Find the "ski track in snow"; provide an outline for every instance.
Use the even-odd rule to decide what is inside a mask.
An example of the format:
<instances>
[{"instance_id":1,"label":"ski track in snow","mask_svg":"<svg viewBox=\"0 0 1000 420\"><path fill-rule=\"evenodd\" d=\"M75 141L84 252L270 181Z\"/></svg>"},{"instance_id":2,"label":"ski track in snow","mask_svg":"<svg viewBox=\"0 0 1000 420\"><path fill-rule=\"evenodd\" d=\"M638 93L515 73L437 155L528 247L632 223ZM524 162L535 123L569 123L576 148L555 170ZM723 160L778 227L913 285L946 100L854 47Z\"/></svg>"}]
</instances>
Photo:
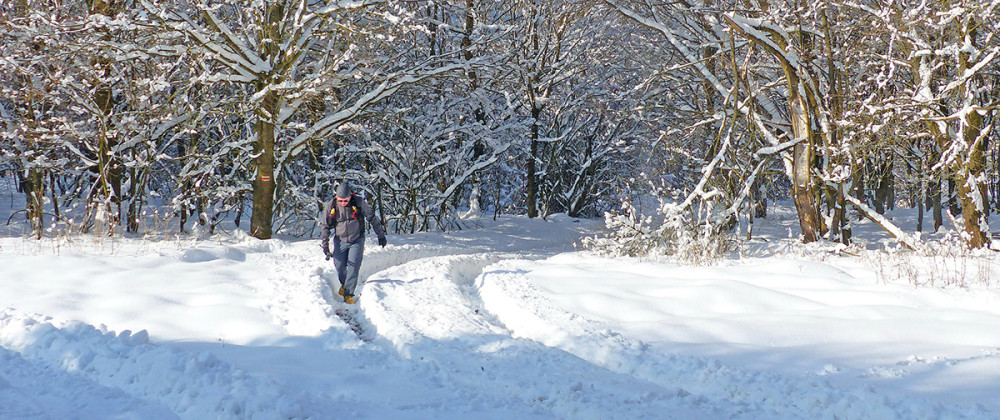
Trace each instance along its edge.
<instances>
[{"instance_id":1,"label":"ski track in snow","mask_svg":"<svg viewBox=\"0 0 1000 420\"><path fill-rule=\"evenodd\" d=\"M595 321L560 309L537 290L526 275L531 260L565 251L566 238L524 240L499 236L472 246L460 244L402 244L380 249L369 245L362 270L358 305L349 307L336 296L334 265L324 260L315 240L293 242L249 240L213 251L185 250L180 259L191 263L221 257L246 260L265 268L249 285L263 298L260 309L291 336L312 337L328 358L359 358L363 362L342 371L340 381L302 386L257 368L179 343L152 343L146 332L112 331L74 321L59 322L45 316L0 309L0 357L6 370L0 373L0 418L63 418L73 416L44 406L45 401L74 397L63 394L85 388L100 405L80 408L87 418L224 419L329 418L333 412L363 418L427 418L443 413L471 418L606 419L665 418L703 419L898 418L956 419L990 417L979 409L887 398L870 389L838 389L818 377L793 378L767 372L743 371L716 361L667 353ZM371 375L390 376L399 382L416 377L424 387L411 399L397 402L398 395L362 391L380 386L364 380ZM344 383L358 380L361 391L344 392Z\"/></svg>"}]
</instances>

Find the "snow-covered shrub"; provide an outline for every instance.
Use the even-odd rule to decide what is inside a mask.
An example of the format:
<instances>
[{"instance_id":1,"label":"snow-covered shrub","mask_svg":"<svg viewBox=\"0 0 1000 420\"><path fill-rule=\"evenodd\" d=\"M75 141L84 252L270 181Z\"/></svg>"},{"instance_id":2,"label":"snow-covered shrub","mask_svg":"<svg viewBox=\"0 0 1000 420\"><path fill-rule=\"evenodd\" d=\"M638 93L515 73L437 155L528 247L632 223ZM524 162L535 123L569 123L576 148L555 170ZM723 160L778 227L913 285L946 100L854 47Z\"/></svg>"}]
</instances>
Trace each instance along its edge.
<instances>
[{"instance_id":1,"label":"snow-covered shrub","mask_svg":"<svg viewBox=\"0 0 1000 420\"><path fill-rule=\"evenodd\" d=\"M698 211L687 208L681 203L663 202L657 209L657 215L642 217L631 203L624 201L621 212L605 212L605 220L608 230L605 235L585 238L583 246L606 255L651 258L665 257L674 261L695 264L707 264L717 260L733 250L735 243L725 224L711 218L713 214L711 201L706 201Z\"/></svg>"},{"instance_id":2,"label":"snow-covered shrub","mask_svg":"<svg viewBox=\"0 0 1000 420\"><path fill-rule=\"evenodd\" d=\"M939 241L924 241L914 251L900 247L886 248L885 250L865 253L864 260L876 273L882 283L907 283L917 287L992 287L994 283L993 270L997 260L994 251L969 248L965 239L958 235L950 233Z\"/></svg>"}]
</instances>

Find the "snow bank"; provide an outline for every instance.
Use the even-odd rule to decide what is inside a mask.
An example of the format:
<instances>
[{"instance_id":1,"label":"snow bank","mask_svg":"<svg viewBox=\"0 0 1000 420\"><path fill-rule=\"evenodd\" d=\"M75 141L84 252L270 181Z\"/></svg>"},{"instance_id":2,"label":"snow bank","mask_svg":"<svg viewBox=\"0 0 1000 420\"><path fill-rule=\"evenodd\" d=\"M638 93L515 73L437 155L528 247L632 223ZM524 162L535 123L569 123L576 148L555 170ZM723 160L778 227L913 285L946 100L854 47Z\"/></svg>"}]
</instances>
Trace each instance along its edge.
<instances>
[{"instance_id":1,"label":"snow bank","mask_svg":"<svg viewBox=\"0 0 1000 420\"><path fill-rule=\"evenodd\" d=\"M752 350L767 358L811 344L831 344L831 353L845 349L836 344L864 345L864 337L885 333L904 352L914 345L890 331L913 324L906 313L871 311L878 302L921 302L918 298L899 297L900 288L885 285L880 295L875 285L863 286L841 270L819 264L803 263L712 268L686 268L624 260L611 260L583 254L567 254L539 263L524 261L504 261L488 268L479 281L484 306L518 337L534 340L571 353L602 367L662 385L682 387L684 391L725 406L724 400L733 404L726 418L991 418L988 409L974 404L963 407L897 394L899 390L878 382L882 376L833 384L830 375L841 373L841 369L827 363L809 374L771 366L771 371L747 370L739 366L756 364ZM875 323L874 331L825 329L826 317L842 319L901 315L892 323ZM683 354L685 348L708 353L736 353L732 357L710 358ZM988 324L1000 320L987 315L978 319ZM801 279L800 268L809 274L809 282ZM827 359L828 354L820 354L817 363ZM820 334L807 334L809 328L817 329ZM977 393L979 401L987 401L983 393ZM982 330L982 322L969 329ZM851 292L858 287L869 291Z\"/></svg>"},{"instance_id":2,"label":"snow bank","mask_svg":"<svg viewBox=\"0 0 1000 420\"><path fill-rule=\"evenodd\" d=\"M0 346L20 354L17 358L48 367L53 372L63 371L102 385L122 390L154 407L161 405L182 418L259 419L292 418L303 417L303 407L316 404L305 395L282 387L266 378L253 377L241 370L220 361L210 353L187 353L177 349L150 343L146 331L122 331L117 333L76 322L57 325L41 316L20 314L10 309L0 310ZM54 406L55 413L46 412L44 417L78 406L100 405L101 401L111 399L102 391L89 390L90 382L64 379L64 386L78 387L64 392L82 394L74 400Z\"/></svg>"}]
</instances>

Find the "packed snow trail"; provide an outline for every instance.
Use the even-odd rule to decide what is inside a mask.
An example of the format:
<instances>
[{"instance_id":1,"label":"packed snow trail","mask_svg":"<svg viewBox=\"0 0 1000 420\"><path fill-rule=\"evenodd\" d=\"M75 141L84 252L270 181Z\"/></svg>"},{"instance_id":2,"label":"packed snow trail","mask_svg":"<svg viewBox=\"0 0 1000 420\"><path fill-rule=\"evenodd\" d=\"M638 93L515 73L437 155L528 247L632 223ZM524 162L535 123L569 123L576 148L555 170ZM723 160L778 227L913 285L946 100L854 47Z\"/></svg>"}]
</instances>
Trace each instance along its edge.
<instances>
[{"instance_id":1,"label":"packed snow trail","mask_svg":"<svg viewBox=\"0 0 1000 420\"><path fill-rule=\"evenodd\" d=\"M725 415L716 407L706 406L678 387L665 387L596 366L569 353L528 340L512 338L508 330L496 322L478 301L475 280L486 266L505 259L529 257L539 258L570 250L573 242L565 237L547 235L538 239L499 233L465 246L437 243L432 246L405 244L367 251L362 270L359 309L352 311L362 331L361 341L373 341L375 351L390 351L404 363L408 361L422 365L425 373L448 388L456 388L486 410L502 409L508 414L519 412L543 418L656 418L669 411L679 418L718 418ZM314 243L297 243L264 256L275 258L277 275L269 283L279 285L270 312L287 318L282 324L295 329L308 324L291 320L309 318L307 309L296 315L276 308L315 308L314 302L289 305L299 293L289 292L309 285L289 286L296 279L307 279L317 296L330 305L327 315L334 329L348 330L335 314L346 306L334 295L334 272ZM369 406L393 404L372 400ZM456 404L460 401L447 401L436 404ZM353 398L365 398L359 392ZM505 253L490 252L499 248Z\"/></svg>"},{"instance_id":2,"label":"packed snow trail","mask_svg":"<svg viewBox=\"0 0 1000 420\"><path fill-rule=\"evenodd\" d=\"M514 338L486 312L475 298L475 280L484 267L500 259L497 255L463 255L425 258L380 272L368 279L365 291L370 297L362 301L364 312L378 333L378 339L397 349L401 357L426 361L447 374L447 380L464 388L487 394L506 395L558 418L630 419L663 417L666 412L673 418L706 419L724 417L724 412L700 405L698 400L676 387L663 387L604 369L563 351L529 340Z\"/></svg>"}]
</instances>

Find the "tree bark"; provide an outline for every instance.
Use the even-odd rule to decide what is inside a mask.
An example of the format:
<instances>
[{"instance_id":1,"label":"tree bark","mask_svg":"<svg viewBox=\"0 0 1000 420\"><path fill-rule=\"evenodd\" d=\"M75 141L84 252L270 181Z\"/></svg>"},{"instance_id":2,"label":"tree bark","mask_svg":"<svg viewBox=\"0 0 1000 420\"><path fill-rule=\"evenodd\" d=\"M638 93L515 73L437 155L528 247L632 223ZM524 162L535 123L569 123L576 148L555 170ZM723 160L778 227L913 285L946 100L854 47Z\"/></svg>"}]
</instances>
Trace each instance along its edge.
<instances>
[{"instance_id":1,"label":"tree bark","mask_svg":"<svg viewBox=\"0 0 1000 420\"><path fill-rule=\"evenodd\" d=\"M538 121L541 111L538 107L533 107L531 112L533 120L531 124L529 136L530 144L527 165L527 192L526 196L527 217L534 218L538 216L537 205L537 182L536 165L538 150L539 124Z\"/></svg>"},{"instance_id":2,"label":"tree bark","mask_svg":"<svg viewBox=\"0 0 1000 420\"><path fill-rule=\"evenodd\" d=\"M280 107L280 97L272 90L264 94L257 112L255 128L257 139L254 152L256 157L254 161L257 172L252 182L252 198L253 204L250 229L251 236L261 239L270 239L273 234L274 199L276 186L275 171L275 125ZM283 18L284 10L282 3L269 5L264 12L265 24L263 30L268 42L263 43L264 56L277 61L280 55L281 35L279 25ZM261 92L270 84L276 81L273 74L257 81L255 85L257 92Z\"/></svg>"},{"instance_id":3,"label":"tree bark","mask_svg":"<svg viewBox=\"0 0 1000 420\"><path fill-rule=\"evenodd\" d=\"M986 206L987 197L985 184L986 156L986 133L982 133L983 127L983 117L977 110L965 114L962 123L962 139L969 149L968 154L959 171L960 178L958 185L959 198L965 223L965 232L968 236L968 245L972 248L988 247L990 243ZM976 79L965 80L959 91L961 91L964 107L970 107L976 104L977 98ZM973 56L967 51L961 51L958 58L958 74L963 75L978 63L969 61ZM963 29L966 39L976 41L976 25L971 17Z\"/></svg>"},{"instance_id":4,"label":"tree bark","mask_svg":"<svg viewBox=\"0 0 1000 420\"><path fill-rule=\"evenodd\" d=\"M943 224L943 212L941 198L941 183L940 179L934 179L930 184L930 194L928 198L930 200L933 216L934 232L936 233Z\"/></svg>"},{"instance_id":5,"label":"tree bark","mask_svg":"<svg viewBox=\"0 0 1000 420\"><path fill-rule=\"evenodd\" d=\"M253 184L253 206L250 230L251 235L260 239L270 239L272 234L275 182L274 176L275 150L275 126L273 120L276 116L278 108L278 96L271 91L265 95L262 105L262 115L258 115L258 120L254 127L258 138L254 153L258 156L255 160L256 174Z\"/></svg>"},{"instance_id":6,"label":"tree bark","mask_svg":"<svg viewBox=\"0 0 1000 420\"><path fill-rule=\"evenodd\" d=\"M793 147L792 176L792 193L797 212L804 243L815 242L818 238L817 234L820 230L820 221L816 205L816 195L811 172L813 157L813 153L811 141L811 133L805 100L799 92L799 80L793 69L786 65L786 75L789 87L789 110L795 139L802 139Z\"/></svg>"},{"instance_id":7,"label":"tree bark","mask_svg":"<svg viewBox=\"0 0 1000 420\"><path fill-rule=\"evenodd\" d=\"M30 168L28 173L22 184L27 200L27 211L33 233L37 239L41 239L44 228L44 215L43 211L44 195L44 185L42 172L35 168Z\"/></svg>"},{"instance_id":8,"label":"tree bark","mask_svg":"<svg viewBox=\"0 0 1000 420\"><path fill-rule=\"evenodd\" d=\"M877 161L876 166L876 186L874 204L877 214L884 214L886 210L892 208L891 204L892 191L894 184L892 156L886 156L876 157Z\"/></svg>"},{"instance_id":9,"label":"tree bark","mask_svg":"<svg viewBox=\"0 0 1000 420\"><path fill-rule=\"evenodd\" d=\"M138 232L140 215L144 193L141 183L138 178L139 171L132 167L129 171L132 182L130 184L130 200L127 215L126 228L128 232L133 233Z\"/></svg>"},{"instance_id":10,"label":"tree bark","mask_svg":"<svg viewBox=\"0 0 1000 420\"><path fill-rule=\"evenodd\" d=\"M918 174L919 180L918 192L916 202L916 206L918 210L917 227L917 232L922 232L925 210L925 203L927 200L927 180L923 178L923 173L926 173L926 169L922 159L920 162L920 174Z\"/></svg>"},{"instance_id":11,"label":"tree bark","mask_svg":"<svg viewBox=\"0 0 1000 420\"><path fill-rule=\"evenodd\" d=\"M819 229L819 220L815 205L813 186L809 172L811 164L811 151L808 145L803 142L794 146L793 153L793 180L792 193L797 212L804 243L816 242Z\"/></svg>"}]
</instances>

